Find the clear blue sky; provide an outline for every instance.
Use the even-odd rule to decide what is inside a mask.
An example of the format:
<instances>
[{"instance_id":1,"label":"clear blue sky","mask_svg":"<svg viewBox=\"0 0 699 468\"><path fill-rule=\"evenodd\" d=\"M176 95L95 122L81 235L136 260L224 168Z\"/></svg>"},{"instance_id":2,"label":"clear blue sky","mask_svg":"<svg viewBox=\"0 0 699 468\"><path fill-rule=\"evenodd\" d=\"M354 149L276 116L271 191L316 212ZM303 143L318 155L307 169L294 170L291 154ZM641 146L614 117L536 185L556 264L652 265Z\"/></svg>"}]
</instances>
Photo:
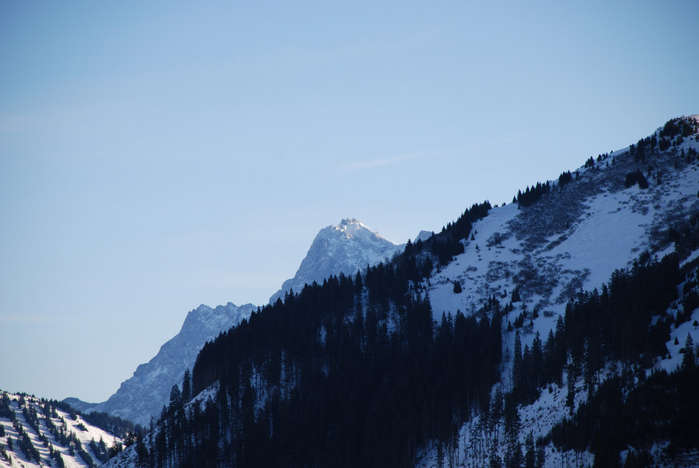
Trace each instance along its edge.
<instances>
[{"instance_id":1,"label":"clear blue sky","mask_svg":"<svg viewBox=\"0 0 699 468\"><path fill-rule=\"evenodd\" d=\"M74 396L101 402L178 331L187 311L199 304L263 302L294 272L319 228L354 216L398 243L424 229L436 231L476 201L508 202L517 189L580 165L588 156L624 146L648 134L670 117L699 112L699 2L665 2L405 2L395 2L314 2L11 2L0 6L0 388L57 398Z\"/></svg>"}]
</instances>

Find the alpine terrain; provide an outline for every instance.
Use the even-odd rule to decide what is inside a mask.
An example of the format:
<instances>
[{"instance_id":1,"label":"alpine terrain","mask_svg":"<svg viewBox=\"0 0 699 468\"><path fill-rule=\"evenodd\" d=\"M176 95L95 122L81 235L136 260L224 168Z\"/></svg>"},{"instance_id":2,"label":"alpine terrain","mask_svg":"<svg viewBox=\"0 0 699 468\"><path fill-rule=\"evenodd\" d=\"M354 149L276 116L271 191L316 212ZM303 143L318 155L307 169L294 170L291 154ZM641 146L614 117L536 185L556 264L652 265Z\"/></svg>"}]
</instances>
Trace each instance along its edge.
<instances>
[{"instance_id":1,"label":"alpine terrain","mask_svg":"<svg viewBox=\"0 0 699 468\"><path fill-rule=\"evenodd\" d=\"M127 422L104 414L82 415L63 403L40 399L29 395L0 392L0 467L91 467L99 465L122 450L124 441L123 437L133 433L133 425Z\"/></svg>"},{"instance_id":2,"label":"alpine terrain","mask_svg":"<svg viewBox=\"0 0 699 468\"><path fill-rule=\"evenodd\" d=\"M516 193L511 204L493 207L488 201L474 205L436 234L407 243L396 256L386 246L385 262L364 268L358 273L339 273L303 289L289 282L275 300L203 346L189 375L170 390L169 402L155 425L109 462L108 466L191 467L304 466L699 466L699 368L696 361L699 318L699 115L670 120L651 134L628 147L591 157L578 169L563 172L556 180L535 183ZM331 239L363 231L349 220L317 239L319 246L332 244ZM307 282L311 271L322 266L311 261L296 275Z\"/></svg>"},{"instance_id":3,"label":"alpine terrain","mask_svg":"<svg viewBox=\"0 0 699 468\"><path fill-rule=\"evenodd\" d=\"M132 377L123 382L120 387L107 401L98 404L84 402L76 398L63 400L75 409L86 412L104 412L146 426L152 417L157 418L168 400L172 386L182 382L186 370L193 367L197 354L205 343L249 316L257 307L252 304L238 306L230 303L212 308L203 304L188 313L179 333L162 346L156 356L147 363L139 365ZM300 291L304 285L322 281L329 276L342 273L352 274L369 265L374 265L388 259L403 247L394 244L380 236L356 219L343 219L339 224L323 228L317 235L294 277L284 282L281 290L271 297L273 301L292 290Z\"/></svg>"},{"instance_id":4,"label":"alpine terrain","mask_svg":"<svg viewBox=\"0 0 699 468\"><path fill-rule=\"evenodd\" d=\"M177 382L181 382L187 369L191 369L198 353L205 342L214 338L221 332L239 323L243 318L247 318L256 307L252 303L239 306L230 303L212 308L203 304L188 313L179 333L162 345L158 353L148 362L138 366L132 377L123 382L120 387L107 401L95 404L83 402L75 397L63 400L77 410L89 413L94 411L107 413L146 426L152 417L157 417L168 399L172 385Z\"/></svg>"},{"instance_id":5,"label":"alpine terrain","mask_svg":"<svg viewBox=\"0 0 699 468\"><path fill-rule=\"evenodd\" d=\"M357 219L344 218L339 224L325 227L316 235L307 254L293 278L284 281L280 290L270 297L270 303L274 303L278 299L282 298L291 291L300 292L306 284L319 283L330 276L339 274L352 275L364 268L388 260L395 254L401 250L403 246L394 244L371 230Z\"/></svg>"}]
</instances>

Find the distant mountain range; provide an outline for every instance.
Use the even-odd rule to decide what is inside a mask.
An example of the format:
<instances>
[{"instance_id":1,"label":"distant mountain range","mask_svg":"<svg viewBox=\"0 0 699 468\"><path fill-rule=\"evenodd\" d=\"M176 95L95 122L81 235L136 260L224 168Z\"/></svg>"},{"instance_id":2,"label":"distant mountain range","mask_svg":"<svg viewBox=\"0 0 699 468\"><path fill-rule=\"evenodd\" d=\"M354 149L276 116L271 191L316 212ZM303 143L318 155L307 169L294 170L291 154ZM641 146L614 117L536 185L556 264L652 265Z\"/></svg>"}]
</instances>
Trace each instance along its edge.
<instances>
[{"instance_id":1,"label":"distant mountain range","mask_svg":"<svg viewBox=\"0 0 699 468\"><path fill-rule=\"evenodd\" d=\"M181 384L186 369L192 367L199 351L205 342L214 338L221 332L247 318L256 307L252 303L239 306L230 303L212 308L205 305L201 305L188 313L179 333L162 345L158 353L148 362L138 366L132 377L123 382L120 387L107 401L100 403L87 403L73 397L63 400L79 411L88 412L100 411L129 420L142 425L147 425L152 417L157 417L170 394L173 384Z\"/></svg>"},{"instance_id":2,"label":"distant mountain range","mask_svg":"<svg viewBox=\"0 0 699 468\"><path fill-rule=\"evenodd\" d=\"M64 401L79 411L88 412L104 412L146 426L152 417L158 418L163 406L168 400L172 386L181 383L186 369L191 368L201 347L220 333L248 318L257 307L251 303L240 306L230 303L212 308L203 304L189 312L179 333L165 343L151 360L138 366L132 377L124 381L119 388L107 401L99 403L88 403L76 398L68 398ZM271 297L270 302L274 302L292 290L298 293L304 285L322 281L331 275L352 274L367 266L376 264L389 259L403 248L384 238L356 219L343 219L339 224L324 227L316 236L294 277L284 282L280 290ZM417 236L428 237L430 233L423 231Z\"/></svg>"},{"instance_id":3,"label":"distant mountain range","mask_svg":"<svg viewBox=\"0 0 699 468\"><path fill-rule=\"evenodd\" d=\"M206 345L198 355L193 387L206 413L189 414L182 439L196 441L181 457L189 462L240 459L245 466L307 465L370 466L699 466L696 348L699 327L699 115L673 119L633 145L589 158L581 167L519 191L513 203L493 207L487 202L475 205L437 235L421 235L418 242L396 250L352 219L321 230L295 278L286 282L256 320ZM371 269L358 280L333 281L307 290L284 304L275 301L291 289L298 293L305 281L318 281L312 273L335 264L322 257L328 251L362 269L367 257L342 251L348 245L369 246L374 259L397 256L383 266ZM149 437L164 439L176 418L165 415ZM135 467L137 453L129 448L108 466ZM150 444L150 453L169 458L175 452Z\"/></svg>"}]
</instances>

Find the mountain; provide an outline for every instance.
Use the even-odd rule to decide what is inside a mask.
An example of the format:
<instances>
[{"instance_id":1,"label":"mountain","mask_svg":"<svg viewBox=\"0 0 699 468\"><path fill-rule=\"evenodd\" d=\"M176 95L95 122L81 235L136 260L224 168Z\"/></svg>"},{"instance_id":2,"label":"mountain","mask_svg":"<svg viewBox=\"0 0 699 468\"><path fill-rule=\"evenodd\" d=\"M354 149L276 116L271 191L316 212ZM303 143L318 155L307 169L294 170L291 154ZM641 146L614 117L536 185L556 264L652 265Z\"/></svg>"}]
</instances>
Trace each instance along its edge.
<instances>
[{"instance_id":1,"label":"mountain","mask_svg":"<svg viewBox=\"0 0 699 468\"><path fill-rule=\"evenodd\" d=\"M414 242L418 242L419 241L423 242L430 238L435 233L430 231L421 230L418 234L414 240Z\"/></svg>"},{"instance_id":2,"label":"mountain","mask_svg":"<svg viewBox=\"0 0 699 468\"><path fill-rule=\"evenodd\" d=\"M550 188L533 204L514 203L491 210L488 216L474 225L472 235L463 241L464 251L431 277L428 292L433 310L437 319L444 312L477 308L494 296L505 300L516 288L527 308L547 313L549 327L563 311L566 303L577 291L598 288L609 279L615 269L628 267L644 250L659 257L674 250L678 243L668 233L669 228L699 212L699 178L695 159L686 152L699 150L699 143L694 135L668 147L661 127L649 137L634 145L589 159L585 165L571 173L565 171L560 179L544 183ZM461 294L453 294L453 282L459 282L463 289ZM629 179L636 174L643 178L645 186ZM695 122L698 117L692 116L687 121Z\"/></svg>"},{"instance_id":3,"label":"mountain","mask_svg":"<svg viewBox=\"0 0 699 468\"><path fill-rule=\"evenodd\" d=\"M132 466L151 457L170 459L168 466L202 466L226 459L231 466L572 466L698 466L699 363L699 251L699 116L674 119L631 146L589 158L578 170L563 172L557 180L538 183L517 192L514 203L494 208L487 202L473 206L437 234L417 241L387 263L371 267L355 277L334 278L263 307L250 320L203 346L191 376L198 412L176 399L148 437L161 440L136 453L132 448L110 462L110 466ZM186 421L181 432L168 432L182 417Z\"/></svg>"},{"instance_id":4,"label":"mountain","mask_svg":"<svg viewBox=\"0 0 699 468\"><path fill-rule=\"evenodd\" d=\"M88 467L103 462L122 449L122 438L99 427L87 417L74 412L60 403L41 399L29 395L0 392L0 467L21 466L28 467L51 466ZM94 419L107 423L109 418L96 415Z\"/></svg>"},{"instance_id":5,"label":"mountain","mask_svg":"<svg viewBox=\"0 0 699 468\"><path fill-rule=\"evenodd\" d=\"M168 400L172 386L182 381L186 369L191 369L198 353L205 342L214 338L220 333L247 318L256 307L252 304L237 306L230 302L224 305L213 308L205 305L201 305L188 313L179 333L162 345L158 353L147 363L139 365L132 376L121 384L120 388L106 401L101 403L85 403L74 397L63 400L79 411L92 412L96 411L103 412L126 419L145 426L149 423L151 417L158 417L163 406Z\"/></svg>"},{"instance_id":6,"label":"mountain","mask_svg":"<svg viewBox=\"0 0 699 468\"><path fill-rule=\"evenodd\" d=\"M274 303L278 299L283 298L289 291L300 292L306 284L321 283L325 278L342 273L346 275L352 275L369 265L375 265L390 258L401 250L404 246L395 244L381 236L356 219L348 218L341 220L340 224L324 227L315 237L307 254L293 278L287 280L282 284L281 289L271 296L270 303Z\"/></svg>"},{"instance_id":7,"label":"mountain","mask_svg":"<svg viewBox=\"0 0 699 468\"><path fill-rule=\"evenodd\" d=\"M181 383L186 369L193 367L196 356L204 343L248 317L256 307L250 303L239 307L229 303L214 309L202 304L188 314L179 333L163 345L156 356L147 363L139 365L133 376L122 383L120 387L107 401L100 403L88 403L75 398L68 398L64 401L79 411L90 412L99 411L123 418L145 426L149 423L151 417L158 417L163 406L168 400L172 386ZM322 229L317 235L295 276L284 282L281 289L272 297L271 302L291 290L300 291L304 285L322 281L332 275L353 274L365 267L388 259L403 248L383 238L356 219L343 219L339 224ZM424 231L419 235L426 236Z\"/></svg>"},{"instance_id":8,"label":"mountain","mask_svg":"<svg viewBox=\"0 0 699 468\"><path fill-rule=\"evenodd\" d=\"M642 261L659 261L671 253L678 256L682 279L669 289L684 288L679 296L654 313L652 321L660 322L664 319L672 323L663 332L662 345L651 363L645 362L647 372L679 372L688 333L696 344L698 336L697 259L699 255L699 133L699 115L669 121L647 137L617 151L592 157L579 169L561 174L558 180L547 182L549 188L532 204L514 203L491 210L488 216L473 225L472 235L463 241L464 251L431 276L426 289L435 319L458 310L471 313L485 306L493 298L512 305L503 322L505 349L500 382L495 388L505 393L517 386L513 375L515 338L519 334L520 347L531 349L537 336L543 341L551 331L556 332L558 320L565 318L571 302L587 294L598 294L613 285L619 269L636 270ZM563 372L565 379L570 379L573 391L561 382L539 392L536 399L524 402L518 409L519 425L544 441L550 441L564 419L572 415L565 403L570 392L575 394L572 413L585 408L595 395L584 386L582 372L574 378ZM544 450L547 465L593 464L595 455L590 444L583 450L564 450L550 443ZM486 415L482 415L462 426L456 451L484 442L482 430ZM492 434L501 438L496 450L500 460L505 461L509 450L504 422L491 428ZM664 459L668 440L655 439L656 446L647 453L654 461L639 464L675 464ZM617 364L619 373L629 362L610 359L609 367L596 376L601 382L619 377L612 370ZM419 466L434 466L438 457L437 449L424 450ZM519 432L519 443L524 447L528 433ZM699 456L693 462L679 461L686 466L699 466ZM490 461L486 452L479 460L484 464ZM461 291L455 294L455 282ZM635 455L630 449L624 456Z\"/></svg>"}]
</instances>

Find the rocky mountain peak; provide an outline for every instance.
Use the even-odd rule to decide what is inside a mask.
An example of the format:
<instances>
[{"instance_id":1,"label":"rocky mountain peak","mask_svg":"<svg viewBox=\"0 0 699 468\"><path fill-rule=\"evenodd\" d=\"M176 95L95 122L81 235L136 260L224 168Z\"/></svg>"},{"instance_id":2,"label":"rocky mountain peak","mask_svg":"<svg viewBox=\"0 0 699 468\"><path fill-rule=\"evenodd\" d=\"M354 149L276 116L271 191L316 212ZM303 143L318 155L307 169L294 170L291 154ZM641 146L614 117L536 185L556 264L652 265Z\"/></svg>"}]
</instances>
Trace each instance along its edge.
<instances>
[{"instance_id":1,"label":"rocky mountain peak","mask_svg":"<svg viewBox=\"0 0 699 468\"><path fill-rule=\"evenodd\" d=\"M291 290L298 292L306 285L315 281L319 282L331 275L343 274L350 275L370 265L374 265L388 259L403 247L386 239L355 218L344 218L338 224L328 226L320 230L313 241L309 250L294 277L284 282L281 288L270 299L270 303L275 301Z\"/></svg>"}]
</instances>

